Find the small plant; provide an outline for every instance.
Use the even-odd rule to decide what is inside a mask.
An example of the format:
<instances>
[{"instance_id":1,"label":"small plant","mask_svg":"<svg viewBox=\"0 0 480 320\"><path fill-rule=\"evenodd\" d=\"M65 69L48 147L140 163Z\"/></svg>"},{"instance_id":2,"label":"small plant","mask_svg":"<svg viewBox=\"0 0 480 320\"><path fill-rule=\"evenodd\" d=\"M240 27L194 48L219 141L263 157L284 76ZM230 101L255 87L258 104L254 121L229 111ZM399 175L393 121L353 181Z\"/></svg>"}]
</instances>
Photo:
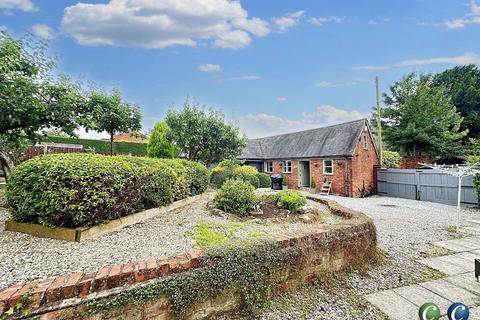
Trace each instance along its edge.
<instances>
[{"instance_id":1,"label":"small plant","mask_svg":"<svg viewBox=\"0 0 480 320\"><path fill-rule=\"evenodd\" d=\"M299 192L295 190L285 190L278 192L276 195L276 200L280 207L289 210L293 212L297 211L300 207L304 206L307 202L306 197L304 196Z\"/></svg>"},{"instance_id":2,"label":"small plant","mask_svg":"<svg viewBox=\"0 0 480 320\"><path fill-rule=\"evenodd\" d=\"M310 179L311 183L310 184L311 193L316 193L316 184L312 176Z\"/></svg>"},{"instance_id":3,"label":"small plant","mask_svg":"<svg viewBox=\"0 0 480 320\"><path fill-rule=\"evenodd\" d=\"M257 173L256 176L259 180L260 184L260 188L267 188L271 187L271 178L268 174L264 173Z\"/></svg>"},{"instance_id":4,"label":"small plant","mask_svg":"<svg viewBox=\"0 0 480 320\"><path fill-rule=\"evenodd\" d=\"M232 213L241 217L246 217L256 202L255 190L253 186L250 184L240 180L228 180L217 192L214 199L215 206L219 209Z\"/></svg>"},{"instance_id":5,"label":"small plant","mask_svg":"<svg viewBox=\"0 0 480 320\"><path fill-rule=\"evenodd\" d=\"M382 154L382 166L386 168L397 168L401 165L400 164L401 157L398 152L384 150Z\"/></svg>"},{"instance_id":6,"label":"small plant","mask_svg":"<svg viewBox=\"0 0 480 320\"><path fill-rule=\"evenodd\" d=\"M284 190L288 189L288 176L286 175L281 176L283 177L282 183L283 189Z\"/></svg>"}]
</instances>

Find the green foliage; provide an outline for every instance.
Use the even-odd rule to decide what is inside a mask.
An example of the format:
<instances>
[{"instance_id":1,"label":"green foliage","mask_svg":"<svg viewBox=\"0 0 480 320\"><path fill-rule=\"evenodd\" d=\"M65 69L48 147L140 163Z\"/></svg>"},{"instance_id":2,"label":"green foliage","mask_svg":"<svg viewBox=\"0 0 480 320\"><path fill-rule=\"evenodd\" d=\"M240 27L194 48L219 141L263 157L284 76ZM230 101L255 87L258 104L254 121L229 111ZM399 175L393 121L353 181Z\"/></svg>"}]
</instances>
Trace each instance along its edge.
<instances>
[{"instance_id":1,"label":"green foliage","mask_svg":"<svg viewBox=\"0 0 480 320\"><path fill-rule=\"evenodd\" d=\"M235 235L236 231L244 229L244 223L207 223L203 222L196 225L194 235L193 233L193 238L198 245L205 247L212 245L224 244L239 239Z\"/></svg>"},{"instance_id":2,"label":"green foliage","mask_svg":"<svg viewBox=\"0 0 480 320\"><path fill-rule=\"evenodd\" d=\"M85 149L93 149L96 153L108 154L110 151L110 145L108 141L102 140L89 139L85 139L70 137L47 136L41 138L41 141L50 142L72 144L78 144L83 145ZM113 150L114 154L130 154L136 156L147 156L147 143L122 142L118 141L114 141L113 146Z\"/></svg>"},{"instance_id":3,"label":"green foliage","mask_svg":"<svg viewBox=\"0 0 480 320\"><path fill-rule=\"evenodd\" d=\"M192 196L200 194L206 191L208 187L210 179L210 172L203 164L196 162L184 160L180 160L185 167L187 172L187 179L189 184L190 194Z\"/></svg>"},{"instance_id":4,"label":"green foliage","mask_svg":"<svg viewBox=\"0 0 480 320\"><path fill-rule=\"evenodd\" d=\"M255 175L245 175L247 176L243 176L236 178L248 183L254 187L256 189L260 187L260 182L257 176Z\"/></svg>"},{"instance_id":5,"label":"green foliage","mask_svg":"<svg viewBox=\"0 0 480 320\"><path fill-rule=\"evenodd\" d=\"M207 111L202 110L198 105L191 105L187 100L181 110L171 110L167 113L166 122L170 129L168 133L168 139L173 142L186 157L189 160L199 161L208 165L226 159L233 158L240 154L246 143L246 139L240 136L238 129L231 124L225 122L224 116L219 112L211 110Z\"/></svg>"},{"instance_id":6,"label":"green foliage","mask_svg":"<svg viewBox=\"0 0 480 320\"><path fill-rule=\"evenodd\" d=\"M175 154L175 150L174 146L171 141L167 139L167 135L169 128L167 124L163 121L155 124L154 128L151 133L150 137L148 141L147 149L147 153L149 157L163 158L173 158Z\"/></svg>"},{"instance_id":7,"label":"green foliage","mask_svg":"<svg viewBox=\"0 0 480 320\"><path fill-rule=\"evenodd\" d=\"M220 162L217 167L216 167L211 170L211 182L215 187L219 188L228 180L233 178L234 176L235 170L241 165L235 160L227 160Z\"/></svg>"},{"instance_id":8,"label":"green foliage","mask_svg":"<svg viewBox=\"0 0 480 320\"><path fill-rule=\"evenodd\" d=\"M194 192L199 192L208 182L208 175L203 175L204 181L200 182L202 174L198 174L195 180L187 180L188 167L201 169L196 165L182 160L164 160L148 158L120 156L111 157L95 154L55 154L31 159L16 167L7 183L6 190L6 199L12 216L16 221L38 223L46 225L71 227L90 226L131 214L140 210L168 204L175 200L183 199ZM205 167L202 171L207 172Z\"/></svg>"},{"instance_id":9,"label":"green foliage","mask_svg":"<svg viewBox=\"0 0 480 320\"><path fill-rule=\"evenodd\" d=\"M288 175L282 175L283 180L282 181L282 185L284 186L288 186Z\"/></svg>"},{"instance_id":10,"label":"green foliage","mask_svg":"<svg viewBox=\"0 0 480 320\"><path fill-rule=\"evenodd\" d=\"M247 165L246 165L235 168L234 173L234 178L239 179L250 184L255 188L259 188L260 184L260 182L257 176L256 175L258 174L258 170L254 167Z\"/></svg>"},{"instance_id":11,"label":"green foliage","mask_svg":"<svg viewBox=\"0 0 480 320\"><path fill-rule=\"evenodd\" d=\"M249 210L251 210L254 205L256 201L255 191L254 187L250 184L239 180L228 180L217 192L215 196L214 201L216 207L223 210L237 215L241 217L248 216Z\"/></svg>"},{"instance_id":12,"label":"green foliage","mask_svg":"<svg viewBox=\"0 0 480 320\"><path fill-rule=\"evenodd\" d=\"M316 184L312 176L310 179L311 183L310 181L310 187L311 189L315 189L316 188Z\"/></svg>"},{"instance_id":13,"label":"green foliage","mask_svg":"<svg viewBox=\"0 0 480 320\"><path fill-rule=\"evenodd\" d=\"M384 101L386 106L382 111L382 116L385 120L383 133L384 140L390 149L413 156L418 155L447 156L461 153L461 145L457 142L467 134L459 129L463 119L458 113L446 89L442 86L432 85L432 75L422 75L418 76L414 73L409 73L390 87L390 94L384 94Z\"/></svg>"},{"instance_id":14,"label":"green foliage","mask_svg":"<svg viewBox=\"0 0 480 320\"><path fill-rule=\"evenodd\" d=\"M453 102L461 116L464 117L460 130L468 130L468 138L480 138L480 69L475 64L469 64L471 65L457 66L435 75L434 80L434 84L440 86L445 87Z\"/></svg>"},{"instance_id":15,"label":"green foliage","mask_svg":"<svg viewBox=\"0 0 480 320\"><path fill-rule=\"evenodd\" d=\"M385 150L382 153L382 166L386 168L397 168L400 166L400 162L401 158L400 154L397 152Z\"/></svg>"},{"instance_id":16,"label":"green foliage","mask_svg":"<svg viewBox=\"0 0 480 320\"><path fill-rule=\"evenodd\" d=\"M292 212L296 211L307 203L306 197L304 196L299 192L295 190L284 190L275 194L275 198L279 205L279 206Z\"/></svg>"},{"instance_id":17,"label":"green foliage","mask_svg":"<svg viewBox=\"0 0 480 320\"><path fill-rule=\"evenodd\" d=\"M271 186L271 178L268 174L264 173L257 173L256 176L258 178L260 185L261 188L270 188Z\"/></svg>"},{"instance_id":18,"label":"green foliage","mask_svg":"<svg viewBox=\"0 0 480 320\"><path fill-rule=\"evenodd\" d=\"M94 92L89 95L88 106L92 113L92 118L89 124L86 128L101 132L106 131L110 136L111 154L113 154L113 135L120 133L124 133L137 131L141 129L141 114L138 106L132 105L123 101L118 90L113 90L110 94L101 92Z\"/></svg>"}]
</instances>

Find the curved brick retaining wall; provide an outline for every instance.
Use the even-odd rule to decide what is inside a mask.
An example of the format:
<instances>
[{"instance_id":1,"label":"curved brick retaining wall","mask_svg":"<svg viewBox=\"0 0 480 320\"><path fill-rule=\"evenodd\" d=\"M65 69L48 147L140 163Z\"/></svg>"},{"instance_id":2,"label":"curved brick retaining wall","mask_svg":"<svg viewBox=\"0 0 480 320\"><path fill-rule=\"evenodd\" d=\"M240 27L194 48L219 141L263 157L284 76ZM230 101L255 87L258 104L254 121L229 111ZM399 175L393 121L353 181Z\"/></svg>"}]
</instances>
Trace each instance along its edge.
<instances>
[{"instance_id":1,"label":"curved brick retaining wall","mask_svg":"<svg viewBox=\"0 0 480 320\"><path fill-rule=\"evenodd\" d=\"M85 313L86 306L94 301L107 301L119 295L125 294L159 281L185 273L193 273L208 267L204 265L202 251L190 250L186 254L174 257L155 259L105 267L92 274L76 273L12 287L0 293L0 314L4 311L3 317L10 318L5 312L21 302L28 311L28 316L22 315L22 307L11 318L26 318L30 316L37 316L41 319L161 319L169 320L177 318L171 310L168 297L161 295L138 304L114 305L110 308ZM329 206L332 212L345 218L342 223L329 230L318 230L310 234L299 236L284 235L275 238L279 250L286 250L298 247L306 247L295 262L279 266L276 275L276 288L272 294L293 290L327 272L339 271L364 262L373 256L376 248L376 231L373 222L363 214L343 207L333 201L311 196L310 199L321 202ZM240 306L242 299L237 289L228 287L214 296L196 302L189 308L187 319L207 319L214 315L231 311Z\"/></svg>"}]
</instances>

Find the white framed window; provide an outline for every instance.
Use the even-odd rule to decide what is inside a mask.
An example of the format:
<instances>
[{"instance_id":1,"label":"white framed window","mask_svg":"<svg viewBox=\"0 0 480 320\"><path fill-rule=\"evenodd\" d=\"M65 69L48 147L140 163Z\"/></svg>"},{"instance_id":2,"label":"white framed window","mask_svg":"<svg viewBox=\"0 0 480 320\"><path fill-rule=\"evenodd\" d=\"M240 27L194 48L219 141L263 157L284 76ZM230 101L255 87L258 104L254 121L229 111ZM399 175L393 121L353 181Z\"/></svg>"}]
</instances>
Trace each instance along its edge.
<instances>
[{"instance_id":1,"label":"white framed window","mask_svg":"<svg viewBox=\"0 0 480 320\"><path fill-rule=\"evenodd\" d=\"M274 172L273 171L273 161L266 161L265 164L265 172L270 173Z\"/></svg>"},{"instance_id":2,"label":"white framed window","mask_svg":"<svg viewBox=\"0 0 480 320\"><path fill-rule=\"evenodd\" d=\"M368 134L364 134L363 137L363 147L366 151L368 148Z\"/></svg>"},{"instance_id":3,"label":"white framed window","mask_svg":"<svg viewBox=\"0 0 480 320\"><path fill-rule=\"evenodd\" d=\"M285 173L291 173L292 171L292 161L290 160L285 160L287 161L283 161L282 166L282 172Z\"/></svg>"},{"instance_id":4,"label":"white framed window","mask_svg":"<svg viewBox=\"0 0 480 320\"><path fill-rule=\"evenodd\" d=\"M326 175L333 175L334 171L333 160L323 160L323 174Z\"/></svg>"}]
</instances>

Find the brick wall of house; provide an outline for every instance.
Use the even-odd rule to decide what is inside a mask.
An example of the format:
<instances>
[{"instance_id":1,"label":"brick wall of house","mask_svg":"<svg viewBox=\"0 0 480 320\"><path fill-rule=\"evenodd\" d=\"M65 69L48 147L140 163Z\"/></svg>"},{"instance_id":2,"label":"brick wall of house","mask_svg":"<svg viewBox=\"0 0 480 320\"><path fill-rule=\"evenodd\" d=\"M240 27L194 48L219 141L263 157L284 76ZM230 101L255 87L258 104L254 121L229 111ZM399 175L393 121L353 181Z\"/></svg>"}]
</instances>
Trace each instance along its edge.
<instances>
[{"instance_id":1,"label":"brick wall of house","mask_svg":"<svg viewBox=\"0 0 480 320\"><path fill-rule=\"evenodd\" d=\"M332 193L343 196L345 195L345 165L346 159L333 159L333 167L334 165L333 175L323 175L323 159L310 159L310 170L311 176L315 182L317 192L320 191L321 187L325 180L332 181Z\"/></svg>"},{"instance_id":2,"label":"brick wall of house","mask_svg":"<svg viewBox=\"0 0 480 320\"><path fill-rule=\"evenodd\" d=\"M350 196L357 197L361 196L363 191L371 192L374 191L375 185L375 171L374 166L379 163L378 155L372 143L373 139L370 131L369 133L368 146L367 150L364 149L363 142L363 131L357 143L354 155L349 166L350 168L351 183Z\"/></svg>"},{"instance_id":3,"label":"brick wall of house","mask_svg":"<svg viewBox=\"0 0 480 320\"><path fill-rule=\"evenodd\" d=\"M298 187L298 160L292 160L292 173L283 173L282 170L282 162L284 161L274 160L273 163L273 172L268 174L281 174L288 177L288 187L292 189L297 189Z\"/></svg>"}]
</instances>

